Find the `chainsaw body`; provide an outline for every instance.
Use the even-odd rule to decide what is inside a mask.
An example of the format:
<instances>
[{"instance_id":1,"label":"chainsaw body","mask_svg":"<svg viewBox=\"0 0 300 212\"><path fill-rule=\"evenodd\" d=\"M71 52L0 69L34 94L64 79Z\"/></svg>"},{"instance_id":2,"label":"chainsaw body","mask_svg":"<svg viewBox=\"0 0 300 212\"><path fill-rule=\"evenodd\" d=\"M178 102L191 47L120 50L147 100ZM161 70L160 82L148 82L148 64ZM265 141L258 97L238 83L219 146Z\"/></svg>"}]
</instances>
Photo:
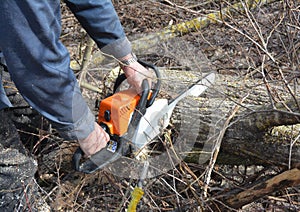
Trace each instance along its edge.
<instances>
[{"instance_id":1,"label":"chainsaw body","mask_svg":"<svg viewBox=\"0 0 300 212\"><path fill-rule=\"evenodd\" d=\"M100 102L98 114L98 118L97 123L110 135L110 140L107 147L107 150L113 153L115 152L120 144L122 136L128 135L129 127L134 127L130 123L137 107L138 107L141 97L137 94L135 90L131 88L118 92L106 98ZM138 120L134 122L138 124ZM130 153L131 149L126 154ZM135 118L139 118L136 115Z\"/></svg>"},{"instance_id":2,"label":"chainsaw body","mask_svg":"<svg viewBox=\"0 0 300 212\"><path fill-rule=\"evenodd\" d=\"M159 91L161 83L160 73L156 67L142 61L138 61L144 66L148 68L153 69L157 77L157 81L151 90L147 79L142 82L142 92L140 95L136 93L135 89L131 88L127 89L128 90L117 91L117 89L123 82L126 78L124 74L120 75L117 79L114 88L114 94L104 99L100 102L97 123L109 134L110 138L107 147L94 154L86 161L80 164L81 159L85 153L79 147L73 155L73 163L75 170L87 173L91 173L102 168L118 159L122 156L129 155L131 152L132 141L142 117L146 113L146 109L152 105Z\"/></svg>"}]
</instances>

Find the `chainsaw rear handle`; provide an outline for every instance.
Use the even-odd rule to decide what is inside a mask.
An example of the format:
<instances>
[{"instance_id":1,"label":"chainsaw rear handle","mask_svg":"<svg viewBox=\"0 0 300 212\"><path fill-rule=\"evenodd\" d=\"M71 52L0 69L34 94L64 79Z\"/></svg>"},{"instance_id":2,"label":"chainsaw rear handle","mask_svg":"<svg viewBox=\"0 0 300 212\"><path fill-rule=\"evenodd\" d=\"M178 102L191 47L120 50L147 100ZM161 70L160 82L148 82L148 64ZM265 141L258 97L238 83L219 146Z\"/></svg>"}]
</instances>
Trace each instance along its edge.
<instances>
[{"instance_id":1,"label":"chainsaw rear handle","mask_svg":"<svg viewBox=\"0 0 300 212\"><path fill-rule=\"evenodd\" d=\"M150 84L148 88L152 90L152 94L150 98L151 99L148 99L146 106L146 108L150 107L153 103L159 92L161 85L161 75L158 69L155 65L147 63L147 62L140 60L138 60L139 63L145 67L154 70L155 74L157 78L157 82L155 84L154 88L151 88ZM116 92L118 87L122 84L122 82L126 80L126 78L125 74L120 74L116 80L113 90L113 94L114 93ZM144 90L143 86L142 84L142 89Z\"/></svg>"},{"instance_id":2,"label":"chainsaw rear handle","mask_svg":"<svg viewBox=\"0 0 300 212\"><path fill-rule=\"evenodd\" d=\"M99 164L95 164L90 158L81 163L81 159L82 159L85 153L83 151L79 146L74 153L72 159L72 163L74 170L88 174L92 173L97 170L99 169ZM121 144L120 142L120 138L116 136L112 135L110 135L110 140L117 141L118 141L118 147L117 152L116 150L115 154L118 154L117 157L122 156L124 151L125 151L123 146L119 146ZM101 127L106 131L107 131L106 127L103 123L103 125L100 124ZM104 164L108 163L111 158L107 159L108 160L103 161ZM112 159L116 160L116 156ZM95 153L95 154L99 153L102 149L100 151Z\"/></svg>"}]
</instances>

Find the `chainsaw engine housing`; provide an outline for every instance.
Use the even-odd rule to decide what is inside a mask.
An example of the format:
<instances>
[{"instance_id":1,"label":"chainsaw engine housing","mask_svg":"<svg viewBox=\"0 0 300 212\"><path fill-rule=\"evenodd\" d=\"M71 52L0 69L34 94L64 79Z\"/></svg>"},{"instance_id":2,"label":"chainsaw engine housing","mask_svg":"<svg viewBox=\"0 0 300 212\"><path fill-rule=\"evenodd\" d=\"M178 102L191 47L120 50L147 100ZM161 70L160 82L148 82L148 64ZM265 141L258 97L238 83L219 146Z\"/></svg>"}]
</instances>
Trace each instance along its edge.
<instances>
[{"instance_id":1,"label":"chainsaw engine housing","mask_svg":"<svg viewBox=\"0 0 300 212\"><path fill-rule=\"evenodd\" d=\"M135 109L139 102L140 97L134 89L128 89L123 91L118 92L109 97L104 99L100 103L98 115L98 122L101 126L105 125L109 134L114 135L120 136L124 135L127 131L129 123L130 123L131 117Z\"/></svg>"}]
</instances>

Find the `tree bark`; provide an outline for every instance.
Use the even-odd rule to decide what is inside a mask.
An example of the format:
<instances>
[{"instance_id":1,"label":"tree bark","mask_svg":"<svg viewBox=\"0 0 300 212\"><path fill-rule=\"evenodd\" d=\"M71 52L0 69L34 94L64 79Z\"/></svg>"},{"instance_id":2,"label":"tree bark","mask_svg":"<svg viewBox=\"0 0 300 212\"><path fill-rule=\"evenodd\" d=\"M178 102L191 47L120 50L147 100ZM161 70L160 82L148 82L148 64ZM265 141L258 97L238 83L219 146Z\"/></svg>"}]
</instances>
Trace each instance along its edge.
<instances>
[{"instance_id":1,"label":"tree bark","mask_svg":"<svg viewBox=\"0 0 300 212\"><path fill-rule=\"evenodd\" d=\"M273 127L285 125L294 125L300 123L300 115L297 113L293 113L282 110L274 109L264 106L255 108L252 112L245 111L234 118L228 128L222 141L221 150L217 163L235 165L273 165L287 168L289 166L294 167L294 165L300 162L300 147L299 142L291 145L292 140L277 138L268 133ZM201 139L197 141L191 154L185 159L188 162L198 163L198 152L201 152L203 145L203 139L206 140L205 136L209 134L209 126L203 126L200 130L201 135L199 136ZM286 103L295 108L297 105L292 101Z\"/></svg>"}]
</instances>

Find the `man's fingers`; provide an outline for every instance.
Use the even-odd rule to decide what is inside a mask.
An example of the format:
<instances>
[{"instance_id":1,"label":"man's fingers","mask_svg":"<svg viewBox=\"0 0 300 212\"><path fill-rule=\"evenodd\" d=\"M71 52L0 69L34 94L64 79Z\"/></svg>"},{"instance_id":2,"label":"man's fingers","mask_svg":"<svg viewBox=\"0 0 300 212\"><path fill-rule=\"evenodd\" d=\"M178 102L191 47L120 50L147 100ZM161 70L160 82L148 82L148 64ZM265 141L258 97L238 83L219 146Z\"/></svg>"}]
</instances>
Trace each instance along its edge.
<instances>
[{"instance_id":1,"label":"man's fingers","mask_svg":"<svg viewBox=\"0 0 300 212\"><path fill-rule=\"evenodd\" d=\"M148 79L150 89L152 84L151 84L153 76L154 76L152 72L153 71L151 71L147 69L139 63L137 62L136 62L126 66L122 66L123 71L124 71L127 78L128 83L135 88L138 93L141 94L142 90L142 83L144 79Z\"/></svg>"}]
</instances>

